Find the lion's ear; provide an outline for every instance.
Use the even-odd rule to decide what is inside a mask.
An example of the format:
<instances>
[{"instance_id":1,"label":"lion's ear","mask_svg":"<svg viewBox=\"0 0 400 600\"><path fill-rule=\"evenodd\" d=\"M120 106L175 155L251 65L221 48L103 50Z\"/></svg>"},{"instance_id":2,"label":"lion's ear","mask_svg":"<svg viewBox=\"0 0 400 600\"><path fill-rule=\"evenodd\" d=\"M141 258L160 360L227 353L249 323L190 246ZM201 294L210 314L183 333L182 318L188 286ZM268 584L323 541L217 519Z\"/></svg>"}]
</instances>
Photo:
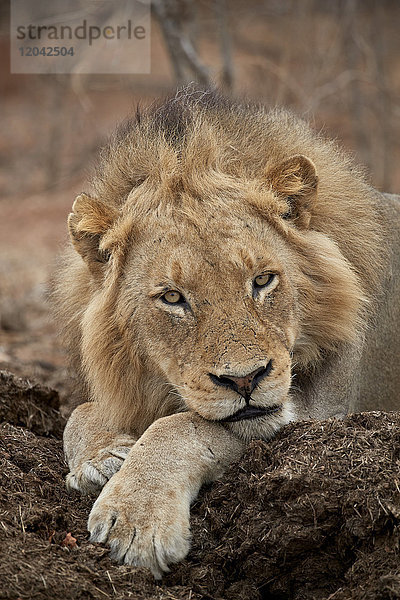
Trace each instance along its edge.
<instances>
[{"instance_id":1,"label":"lion's ear","mask_svg":"<svg viewBox=\"0 0 400 600\"><path fill-rule=\"evenodd\" d=\"M317 191L318 179L315 167L312 161L303 155L295 155L285 160L267 173L267 178L272 190L283 200L287 202L287 209L282 214L282 218L295 221L296 226L304 229L308 228L310 221L312 204L316 196Z\"/></svg>"},{"instance_id":2,"label":"lion's ear","mask_svg":"<svg viewBox=\"0 0 400 600\"><path fill-rule=\"evenodd\" d=\"M99 263L107 262L109 255L99 248L102 237L110 227L117 216L117 210L108 206L99 200L82 193L76 197L70 214L68 218L68 227L71 239L75 248L83 258L90 266Z\"/></svg>"}]
</instances>

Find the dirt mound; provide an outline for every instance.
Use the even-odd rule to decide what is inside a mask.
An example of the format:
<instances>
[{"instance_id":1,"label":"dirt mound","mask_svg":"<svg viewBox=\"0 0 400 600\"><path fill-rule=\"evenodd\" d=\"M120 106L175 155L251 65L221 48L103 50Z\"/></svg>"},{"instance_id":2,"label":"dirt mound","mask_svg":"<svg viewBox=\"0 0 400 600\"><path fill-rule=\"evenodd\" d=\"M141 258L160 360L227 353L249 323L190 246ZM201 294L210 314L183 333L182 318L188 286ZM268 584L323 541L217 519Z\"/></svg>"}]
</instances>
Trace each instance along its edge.
<instances>
[{"instance_id":1,"label":"dirt mound","mask_svg":"<svg viewBox=\"0 0 400 600\"><path fill-rule=\"evenodd\" d=\"M256 442L251 444L242 460L220 481L214 484L196 505L193 529L195 541L191 556L201 562L201 567L190 564L179 572L180 580L211 596L229 598L267 598L272 600L330 598L338 600L400 597L399 527L400 511L399 467L400 447L400 416L396 414L364 413L350 416L343 421L309 422L289 425L270 443Z\"/></svg>"},{"instance_id":2,"label":"dirt mound","mask_svg":"<svg viewBox=\"0 0 400 600\"><path fill-rule=\"evenodd\" d=\"M53 392L3 373L0 378L1 417L14 423L3 423L0 429L0 598L17 599L111 598L164 599L235 599L307 600L322 599L347 600L392 599L400 597L400 488L399 484L400 418L397 414L369 413L350 416L343 421L309 422L290 425L269 443L253 442L242 460L231 468L224 478L203 491L192 511L193 548L187 560L176 565L158 586L146 571L116 565L109 561L107 548L87 542L86 521L93 499L65 491L64 480L66 472L59 432L62 425Z\"/></svg>"},{"instance_id":3,"label":"dirt mound","mask_svg":"<svg viewBox=\"0 0 400 600\"><path fill-rule=\"evenodd\" d=\"M8 371L4 371L0 370L0 422L4 421L16 425L21 425L26 427L35 433L41 435L53 435L61 437L62 432L65 422L59 411L60 407L59 394L53 389L36 384L32 384L29 380L17 377Z\"/></svg>"}]
</instances>

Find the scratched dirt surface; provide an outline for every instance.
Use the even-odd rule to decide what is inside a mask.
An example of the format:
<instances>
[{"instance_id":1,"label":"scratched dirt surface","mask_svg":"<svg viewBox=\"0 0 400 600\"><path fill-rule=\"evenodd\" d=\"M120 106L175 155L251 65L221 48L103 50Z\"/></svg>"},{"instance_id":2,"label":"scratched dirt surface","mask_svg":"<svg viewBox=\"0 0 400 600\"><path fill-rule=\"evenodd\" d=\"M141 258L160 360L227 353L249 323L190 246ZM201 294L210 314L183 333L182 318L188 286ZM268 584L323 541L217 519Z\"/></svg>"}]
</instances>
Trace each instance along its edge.
<instances>
[{"instance_id":1,"label":"scratched dirt surface","mask_svg":"<svg viewBox=\"0 0 400 600\"><path fill-rule=\"evenodd\" d=\"M58 395L56 391L3 371L0 375L0 471L0 598L29 600L129 598L146 599L308 600L321 599L349 600L392 599L400 597L399 527L400 519L400 418L397 414L367 413L349 416L344 421L309 422L289 425L269 443L255 442L250 444L243 458L219 481L203 490L192 511L193 546L187 560L173 567L160 583L155 583L148 571L112 564L104 546L87 542L86 523L93 499L67 492L64 485L66 470L62 452L61 431L65 420L58 411Z\"/></svg>"}]
</instances>

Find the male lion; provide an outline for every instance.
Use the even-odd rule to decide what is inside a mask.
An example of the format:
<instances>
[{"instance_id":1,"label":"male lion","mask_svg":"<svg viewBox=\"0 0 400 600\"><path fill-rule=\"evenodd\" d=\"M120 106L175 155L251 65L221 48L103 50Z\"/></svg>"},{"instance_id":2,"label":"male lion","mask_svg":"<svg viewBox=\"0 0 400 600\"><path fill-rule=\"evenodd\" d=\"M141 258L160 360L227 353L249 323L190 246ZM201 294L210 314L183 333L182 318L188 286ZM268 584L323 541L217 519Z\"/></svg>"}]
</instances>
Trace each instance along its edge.
<instances>
[{"instance_id":1,"label":"male lion","mask_svg":"<svg viewBox=\"0 0 400 600\"><path fill-rule=\"evenodd\" d=\"M290 420L342 416L350 411L398 408L400 373L400 201L395 197L378 193L367 184L359 168L331 142L326 141L289 113L237 104L214 93L184 90L170 100L139 113L116 132L102 156L90 196L83 193L76 198L68 222L72 244L55 283L54 298L67 344L84 384L87 401L74 410L65 429L65 451L70 469L67 485L84 493L101 492L92 509L88 525L92 541L109 543L112 557L124 563L148 567L157 578L190 550L189 507L203 483L221 475L228 464L240 456L245 442L253 438L267 439Z\"/></svg>"}]
</instances>

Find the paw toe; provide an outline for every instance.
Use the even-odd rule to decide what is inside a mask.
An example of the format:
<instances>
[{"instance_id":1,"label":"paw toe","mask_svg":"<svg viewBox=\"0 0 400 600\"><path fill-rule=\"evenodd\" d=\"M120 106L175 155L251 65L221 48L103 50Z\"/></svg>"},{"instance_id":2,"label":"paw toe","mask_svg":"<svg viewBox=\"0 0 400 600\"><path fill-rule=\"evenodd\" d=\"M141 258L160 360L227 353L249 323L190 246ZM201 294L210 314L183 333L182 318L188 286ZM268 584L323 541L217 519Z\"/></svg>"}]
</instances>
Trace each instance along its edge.
<instances>
[{"instance_id":1,"label":"paw toe","mask_svg":"<svg viewBox=\"0 0 400 600\"><path fill-rule=\"evenodd\" d=\"M169 570L167 566L169 564L178 562L184 559L190 550L190 543L191 539L189 527L179 535L175 532L170 534L167 538L160 537L153 540L154 547L158 562L161 568L165 571Z\"/></svg>"},{"instance_id":2,"label":"paw toe","mask_svg":"<svg viewBox=\"0 0 400 600\"><path fill-rule=\"evenodd\" d=\"M115 539L111 541L110 541L109 545L110 549L110 553L109 555L111 559L117 562L121 562L124 557L125 556L121 556L122 552L121 551L121 544L119 540Z\"/></svg>"},{"instance_id":3,"label":"paw toe","mask_svg":"<svg viewBox=\"0 0 400 600\"><path fill-rule=\"evenodd\" d=\"M99 470L101 474L107 482L121 467L124 460L119 457L111 456L103 461L99 466Z\"/></svg>"},{"instance_id":4,"label":"paw toe","mask_svg":"<svg viewBox=\"0 0 400 600\"><path fill-rule=\"evenodd\" d=\"M107 525L105 524L100 524L96 526L91 530L89 530L91 533L89 540L92 543L96 542L97 543L102 543L106 542L108 535L109 529Z\"/></svg>"},{"instance_id":5,"label":"paw toe","mask_svg":"<svg viewBox=\"0 0 400 600\"><path fill-rule=\"evenodd\" d=\"M82 465L82 474L84 478L92 484L93 484L96 489L100 488L101 489L105 484L108 480L106 476L102 473L89 461Z\"/></svg>"},{"instance_id":6,"label":"paw toe","mask_svg":"<svg viewBox=\"0 0 400 600\"><path fill-rule=\"evenodd\" d=\"M111 511L106 518L101 519L95 514L93 514L93 508L92 512L89 517L88 526L88 530L90 534L90 542L104 543L108 540L110 532L112 529L117 519L117 515Z\"/></svg>"},{"instance_id":7,"label":"paw toe","mask_svg":"<svg viewBox=\"0 0 400 600\"><path fill-rule=\"evenodd\" d=\"M107 480L93 468L88 472L84 469L80 470L80 472L72 472L67 475L66 480L66 487L70 490L76 490L84 494L93 495L97 495Z\"/></svg>"},{"instance_id":8,"label":"paw toe","mask_svg":"<svg viewBox=\"0 0 400 600\"><path fill-rule=\"evenodd\" d=\"M110 451L110 454L115 457L120 458L123 462L132 448L129 446L119 446Z\"/></svg>"}]
</instances>

